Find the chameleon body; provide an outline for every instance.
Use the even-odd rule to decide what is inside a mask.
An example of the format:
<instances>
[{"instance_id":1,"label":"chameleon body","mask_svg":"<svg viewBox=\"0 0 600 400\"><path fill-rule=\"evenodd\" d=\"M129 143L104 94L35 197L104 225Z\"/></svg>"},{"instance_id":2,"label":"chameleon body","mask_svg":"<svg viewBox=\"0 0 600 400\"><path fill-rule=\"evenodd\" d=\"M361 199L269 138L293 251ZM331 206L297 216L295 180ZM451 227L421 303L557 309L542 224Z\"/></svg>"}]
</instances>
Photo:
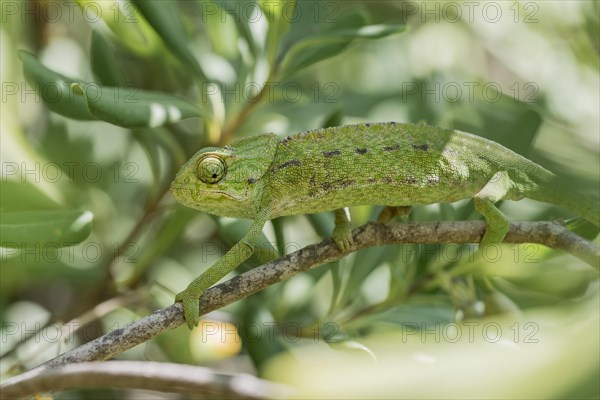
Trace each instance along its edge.
<instances>
[{"instance_id":1,"label":"chameleon body","mask_svg":"<svg viewBox=\"0 0 600 400\"><path fill-rule=\"evenodd\" d=\"M184 205L216 215L254 220L246 236L215 264L177 295L176 301L182 301L187 324L191 328L199 323L199 298L204 291L249 257L265 222L280 216L336 210L336 223L333 236L340 249L347 250L352 244L351 227L342 208L360 205L408 206L451 202L472 197L475 207L487 220L487 228L479 246L502 242L510 222L494 205L499 200L518 200L525 197L563 206L600 227L600 211L597 202L588 201L556 184L556 175L495 142L464 132L436 127L391 122L351 125L315 130L278 140L274 134L265 134L243 139L223 148L204 148L197 153L181 168L171 187L176 200Z\"/></svg>"}]
</instances>

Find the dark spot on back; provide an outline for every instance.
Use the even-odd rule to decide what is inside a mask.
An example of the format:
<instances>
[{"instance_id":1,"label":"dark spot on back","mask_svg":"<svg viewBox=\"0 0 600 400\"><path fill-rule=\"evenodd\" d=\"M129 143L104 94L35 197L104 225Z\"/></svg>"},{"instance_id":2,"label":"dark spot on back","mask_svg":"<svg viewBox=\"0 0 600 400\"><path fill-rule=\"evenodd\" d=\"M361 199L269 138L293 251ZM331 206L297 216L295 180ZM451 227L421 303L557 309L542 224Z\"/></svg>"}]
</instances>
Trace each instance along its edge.
<instances>
[{"instance_id":1,"label":"dark spot on back","mask_svg":"<svg viewBox=\"0 0 600 400\"><path fill-rule=\"evenodd\" d=\"M330 157L334 156L341 155L341 151L339 150L332 150L330 151L326 151L321 154L326 157Z\"/></svg>"},{"instance_id":2,"label":"dark spot on back","mask_svg":"<svg viewBox=\"0 0 600 400\"><path fill-rule=\"evenodd\" d=\"M385 151L392 151L401 149L399 144L396 145L392 146L384 146L383 149Z\"/></svg>"},{"instance_id":3,"label":"dark spot on back","mask_svg":"<svg viewBox=\"0 0 600 400\"><path fill-rule=\"evenodd\" d=\"M323 182L320 186L322 190L327 192L327 191L339 189L343 189L353 185L356 184L356 180L340 179L341 180L329 181Z\"/></svg>"},{"instance_id":4,"label":"dark spot on back","mask_svg":"<svg viewBox=\"0 0 600 400\"><path fill-rule=\"evenodd\" d=\"M351 186L356 184L356 180L347 180L339 183L339 187L344 188Z\"/></svg>"},{"instance_id":5,"label":"dark spot on back","mask_svg":"<svg viewBox=\"0 0 600 400\"><path fill-rule=\"evenodd\" d=\"M365 148L358 148L354 150L356 151L355 152L360 155L366 154L368 150Z\"/></svg>"},{"instance_id":6,"label":"dark spot on back","mask_svg":"<svg viewBox=\"0 0 600 400\"><path fill-rule=\"evenodd\" d=\"M411 144L412 148L415 150L427 151L429 147L428 144L424 143L426 144L417 145Z\"/></svg>"},{"instance_id":7,"label":"dark spot on back","mask_svg":"<svg viewBox=\"0 0 600 400\"><path fill-rule=\"evenodd\" d=\"M295 159L288 161L281 164L276 167L277 170L280 170L290 166L300 166L301 164L301 162L299 160Z\"/></svg>"},{"instance_id":8,"label":"dark spot on back","mask_svg":"<svg viewBox=\"0 0 600 400\"><path fill-rule=\"evenodd\" d=\"M371 125L371 123L365 123L364 126L366 127L370 127Z\"/></svg>"},{"instance_id":9,"label":"dark spot on back","mask_svg":"<svg viewBox=\"0 0 600 400\"><path fill-rule=\"evenodd\" d=\"M255 179L253 177L249 177L251 178L248 178L247 182L249 183L247 184L251 184L255 183Z\"/></svg>"}]
</instances>

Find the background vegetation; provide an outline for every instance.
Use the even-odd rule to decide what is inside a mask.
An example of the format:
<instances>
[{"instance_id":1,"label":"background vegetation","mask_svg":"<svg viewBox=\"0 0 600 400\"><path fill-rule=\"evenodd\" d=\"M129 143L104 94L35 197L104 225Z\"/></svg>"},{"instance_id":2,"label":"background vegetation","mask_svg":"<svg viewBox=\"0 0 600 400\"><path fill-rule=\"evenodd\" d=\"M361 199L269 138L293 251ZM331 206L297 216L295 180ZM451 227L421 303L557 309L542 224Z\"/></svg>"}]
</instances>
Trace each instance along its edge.
<instances>
[{"instance_id":1,"label":"background vegetation","mask_svg":"<svg viewBox=\"0 0 600 400\"><path fill-rule=\"evenodd\" d=\"M2 190L2 255L0 308L2 323L2 378L6 378L173 302L173 297L243 235L250 222L209 216L176 204L167 189L177 170L197 149L272 130L282 136L304 130L363 121L420 122L464 130L493 139L573 181L580 190L599 195L600 78L598 1L409 2L399 1L250 1L212 1L54 2L2 2ZM203 324L191 333L183 326L119 356L123 358L197 364L233 372L245 371L294 385L302 396L550 398L599 398L599 326L598 273L573 256L536 245L502 245L496 254L480 255L472 245L406 245L371 248L283 282L205 317ZM264 229L265 237L282 255L330 236L334 221L329 213L276 219ZM597 232L566 211L546 204L525 200L500 207L513 220L568 219L571 228L591 239ZM479 219L470 201L413 208L411 221ZM122 393L104 391L60 393L56 398L122 398ZM358 207L351 210L356 226L376 218L379 207ZM260 252L236 272L256 266L273 255ZM466 317L473 329L454 323Z\"/></svg>"}]
</instances>

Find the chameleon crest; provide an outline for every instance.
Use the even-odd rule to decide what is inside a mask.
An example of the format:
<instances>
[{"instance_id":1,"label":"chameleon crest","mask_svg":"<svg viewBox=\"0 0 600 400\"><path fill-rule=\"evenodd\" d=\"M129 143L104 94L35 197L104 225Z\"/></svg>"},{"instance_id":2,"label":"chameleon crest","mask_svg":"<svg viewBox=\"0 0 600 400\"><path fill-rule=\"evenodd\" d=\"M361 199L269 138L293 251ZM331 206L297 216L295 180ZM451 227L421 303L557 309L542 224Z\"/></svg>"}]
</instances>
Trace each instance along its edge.
<instances>
[{"instance_id":1,"label":"chameleon crest","mask_svg":"<svg viewBox=\"0 0 600 400\"><path fill-rule=\"evenodd\" d=\"M265 174L273 160L277 145L277 139L275 134L265 134L243 139L223 148L209 147L201 149L182 167L171 186L172 192L178 202L192 208L216 215L229 217L253 219L257 208L258 193L262 185L261 179Z\"/></svg>"}]
</instances>

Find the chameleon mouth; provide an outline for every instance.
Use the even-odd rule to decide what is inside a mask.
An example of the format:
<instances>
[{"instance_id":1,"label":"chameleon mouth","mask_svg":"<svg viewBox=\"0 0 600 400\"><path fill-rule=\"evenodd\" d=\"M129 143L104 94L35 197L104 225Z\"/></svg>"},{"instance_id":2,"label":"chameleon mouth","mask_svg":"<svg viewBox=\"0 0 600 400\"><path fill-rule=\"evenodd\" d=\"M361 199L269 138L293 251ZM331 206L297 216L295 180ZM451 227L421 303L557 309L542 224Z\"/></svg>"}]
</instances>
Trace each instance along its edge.
<instances>
[{"instance_id":1,"label":"chameleon mouth","mask_svg":"<svg viewBox=\"0 0 600 400\"><path fill-rule=\"evenodd\" d=\"M200 200L204 200L206 198L225 197L232 200L239 202L245 201L247 198L247 196L234 196L226 192L218 190L205 190L196 188L192 185L189 184L173 183L171 185L171 190L176 198L183 202L188 198Z\"/></svg>"},{"instance_id":2,"label":"chameleon mouth","mask_svg":"<svg viewBox=\"0 0 600 400\"><path fill-rule=\"evenodd\" d=\"M170 188L174 195L178 196L184 194L192 194L193 190L193 186L188 184L172 183Z\"/></svg>"},{"instance_id":3,"label":"chameleon mouth","mask_svg":"<svg viewBox=\"0 0 600 400\"><path fill-rule=\"evenodd\" d=\"M175 191L180 190L187 190L191 191L192 189L192 185L187 184L173 183L171 185L171 189Z\"/></svg>"}]
</instances>

